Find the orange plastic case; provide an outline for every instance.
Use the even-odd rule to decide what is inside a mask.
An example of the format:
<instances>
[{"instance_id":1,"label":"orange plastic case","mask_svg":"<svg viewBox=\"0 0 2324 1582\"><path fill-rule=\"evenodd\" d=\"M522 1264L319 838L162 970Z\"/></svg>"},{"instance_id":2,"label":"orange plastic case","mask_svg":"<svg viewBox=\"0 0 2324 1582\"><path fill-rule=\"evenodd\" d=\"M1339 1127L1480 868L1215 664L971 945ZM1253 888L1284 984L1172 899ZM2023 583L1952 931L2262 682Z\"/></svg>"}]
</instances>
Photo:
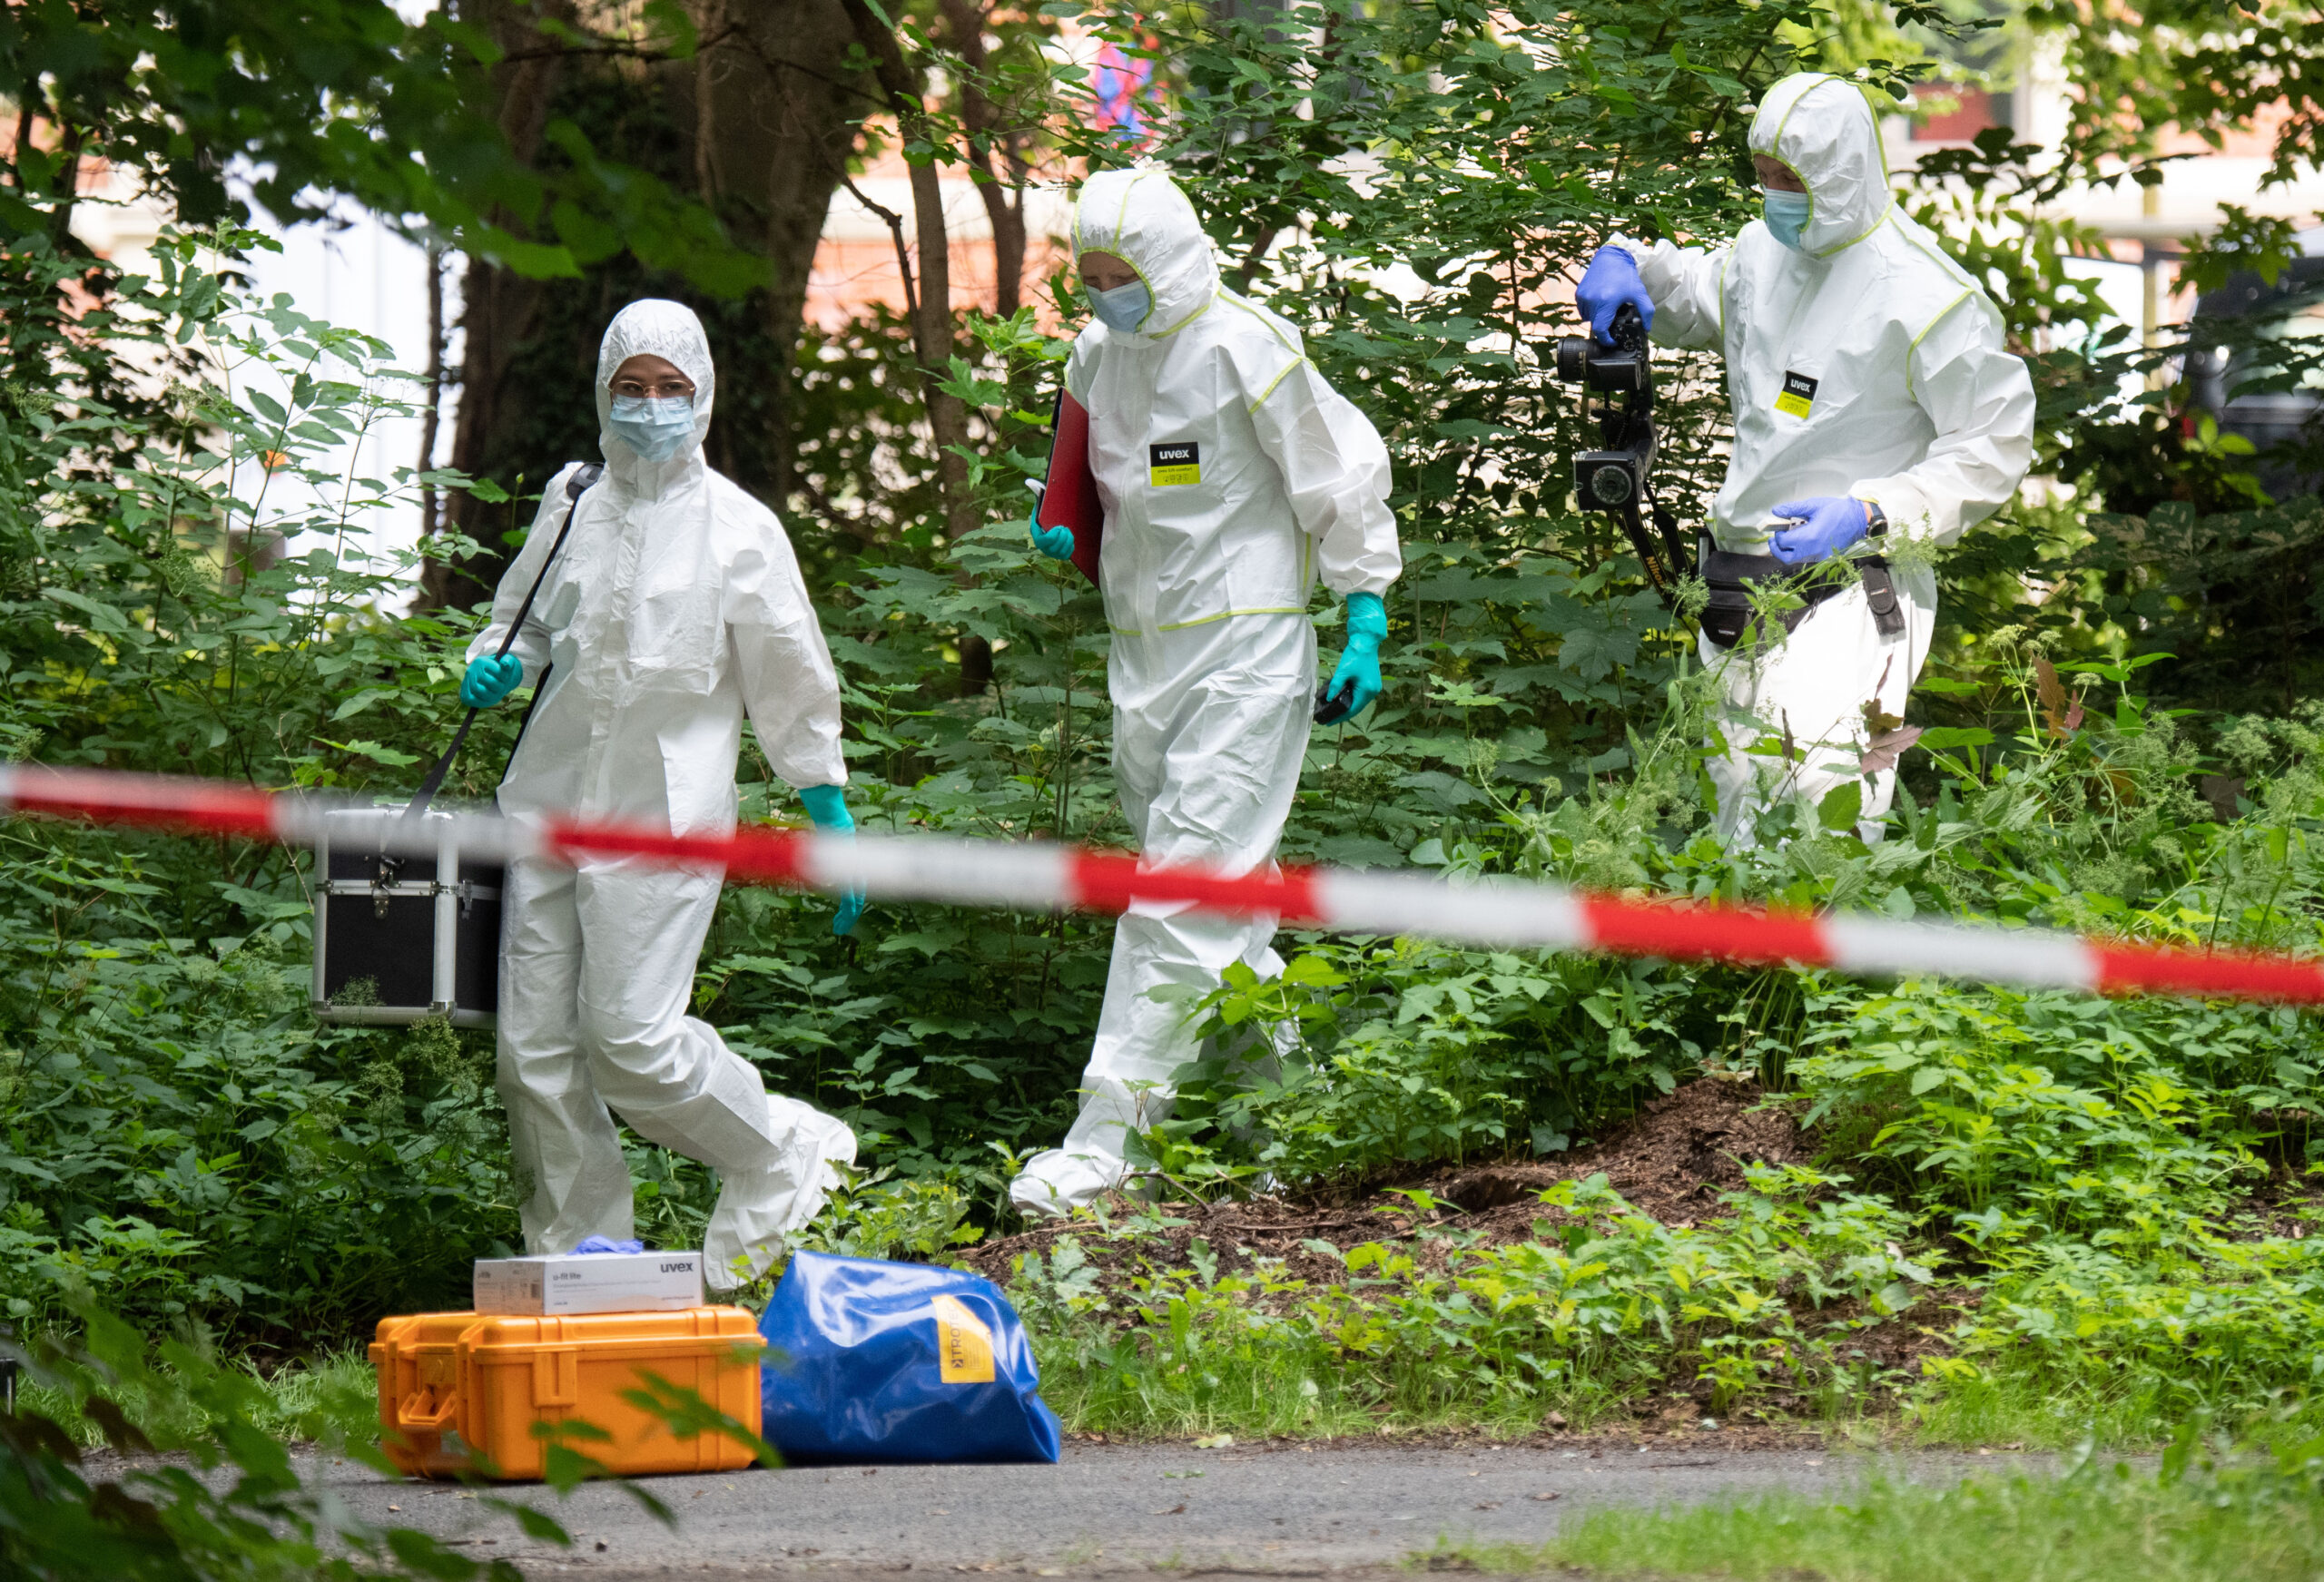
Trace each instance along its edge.
<instances>
[{"instance_id":1,"label":"orange plastic case","mask_svg":"<svg viewBox=\"0 0 2324 1582\"><path fill-rule=\"evenodd\" d=\"M511 1481L541 1478L547 1442L533 1434L533 1424L584 1420L610 1435L610 1440L568 1439L565 1442L620 1475L729 1469L751 1464L752 1451L727 1436L709 1431L681 1440L660 1420L621 1399L623 1391L641 1388L645 1371L697 1395L756 1433L761 1425L760 1339L753 1314L737 1306L708 1306L682 1311L540 1317L460 1312L396 1316L381 1320L369 1354L376 1369L386 1454L408 1474L440 1478L471 1471Z\"/></svg>"}]
</instances>

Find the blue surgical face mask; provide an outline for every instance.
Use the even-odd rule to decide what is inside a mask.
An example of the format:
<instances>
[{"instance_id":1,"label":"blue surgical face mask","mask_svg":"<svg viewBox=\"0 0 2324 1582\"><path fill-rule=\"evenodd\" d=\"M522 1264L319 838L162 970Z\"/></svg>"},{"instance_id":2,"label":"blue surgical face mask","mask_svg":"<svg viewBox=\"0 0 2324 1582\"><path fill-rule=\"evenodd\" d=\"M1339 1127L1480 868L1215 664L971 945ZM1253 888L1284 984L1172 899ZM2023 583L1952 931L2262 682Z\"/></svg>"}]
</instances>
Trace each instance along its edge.
<instances>
[{"instance_id":1,"label":"blue surgical face mask","mask_svg":"<svg viewBox=\"0 0 2324 1582\"><path fill-rule=\"evenodd\" d=\"M1088 292L1096 317L1109 329L1121 332L1134 332L1152 310L1151 295L1143 280L1136 281L1108 290L1091 290Z\"/></svg>"},{"instance_id":2,"label":"blue surgical face mask","mask_svg":"<svg viewBox=\"0 0 2324 1582\"><path fill-rule=\"evenodd\" d=\"M691 397L639 397L616 395L612 398L609 420L611 430L648 462L662 462L677 454L693 438L694 419Z\"/></svg>"},{"instance_id":3,"label":"blue surgical face mask","mask_svg":"<svg viewBox=\"0 0 2324 1582\"><path fill-rule=\"evenodd\" d=\"M1803 231L1813 209L1808 193L1766 188L1763 192L1763 216L1768 230L1780 243L1794 250L1801 250Z\"/></svg>"}]
</instances>

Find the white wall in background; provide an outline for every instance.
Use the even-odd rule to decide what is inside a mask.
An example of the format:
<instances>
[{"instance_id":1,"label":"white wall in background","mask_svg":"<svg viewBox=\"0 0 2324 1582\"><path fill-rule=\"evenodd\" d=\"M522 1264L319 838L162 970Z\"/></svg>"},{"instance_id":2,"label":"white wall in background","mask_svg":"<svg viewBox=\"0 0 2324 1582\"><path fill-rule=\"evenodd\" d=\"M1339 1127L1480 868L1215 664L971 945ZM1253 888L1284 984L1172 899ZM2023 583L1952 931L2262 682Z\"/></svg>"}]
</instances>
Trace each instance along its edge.
<instances>
[{"instance_id":1,"label":"white wall in background","mask_svg":"<svg viewBox=\"0 0 2324 1582\"><path fill-rule=\"evenodd\" d=\"M282 252L254 251L249 262L252 299L265 303L281 292L300 313L376 337L394 348L394 366L419 374L428 367L427 253L367 213L341 230L310 224L275 231ZM346 447L342 461L358 476L391 482L398 468L419 468L422 422L411 417L385 418L356 446ZM367 545L375 554L411 549L422 528L416 502L398 508L373 510L363 520ZM447 389L433 463L439 466L448 455L457 389ZM448 323L458 323L458 274L447 271L445 314ZM446 365L456 372L458 358L456 334ZM403 393L417 401L423 388L415 383Z\"/></svg>"},{"instance_id":2,"label":"white wall in background","mask_svg":"<svg viewBox=\"0 0 2324 1582\"><path fill-rule=\"evenodd\" d=\"M286 293L296 310L310 317L374 336L391 346L393 365L419 374L427 367L428 322L425 251L367 214L339 229L317 224L275 227L261 216L258 222L281 243L281 252L254 251L245 265L252 300L263 302ZM74 233L94 251L126 271L151 271L150 246L169 218L166 205L137 192L115 172L88 182L74 216ZM420 419L414 417L384 419L360 441L318 458L320 465L391 484L398 467L419 467ZM382 556L415 547L421 529L418 503L364 510L350 525L350 545ZM457 389L447 389L435 459L438 465L448 456ZM446 322L458 323L458 270L447 272ZM446 362L450 370L458 366L458 334L453 332ZM422 386L398 384L409 399L419 400ZM276 381L261 380L279 399L288 396ZM350 377L342 366L324 377Z\"/></svg>"}]
</instances>

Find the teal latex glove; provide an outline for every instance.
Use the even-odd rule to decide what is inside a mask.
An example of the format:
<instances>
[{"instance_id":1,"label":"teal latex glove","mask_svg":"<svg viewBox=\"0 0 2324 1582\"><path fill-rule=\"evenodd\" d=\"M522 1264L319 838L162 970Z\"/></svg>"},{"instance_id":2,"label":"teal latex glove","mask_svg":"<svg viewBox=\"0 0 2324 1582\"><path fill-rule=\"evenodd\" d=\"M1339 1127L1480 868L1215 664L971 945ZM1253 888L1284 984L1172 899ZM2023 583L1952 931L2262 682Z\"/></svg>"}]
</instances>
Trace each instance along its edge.
<instances>
[{"instance_id":1,"label":"teal latex glove","mask_svg":"<svg viewBox=\"0 0 2324 1582\"><path fill-rule=\"evenodd\" d=\"M1339 723L1361 713L1379 698L1384 688L1377 653L1388 632L1384 607L1378 594L1360 592L1348 595L1345 606L1345 634L1342 656L1319 701L1315 719L1319 724Z\"/></svg>"},{"instance_id":2,"label":"teal latex glove","mask_svg":"<svg viewBox=\"0 0 2324 1582\"><path fill-rule=\"evenodd\" d=\"M462 703L473 708L496 706L520 684L524 676L524 662L514 654L498 656L486 655L471 661L464 675L459 693Z\"/></svg>"},{"instance_id":3,"label":"teal latex glove","mask_svg":"<svg viewBox=\"0 0 2324 1582\"><path fill-rule=\"evenodd\" d=\"M1061 561L1070 560L1075 549L1075 539L1071 529L1061 525L1044 528L1039 522L1039 499L1038 496L1028 521L1029 529L1033 544L1039 552L1049 558Z\"/></svg>"},{"instance_id":4,"label":"teal latex glove","mask_svg":"<svg viewBox=\"0 0 2324 1582\"><path fill-rule=\"evenodd\" d=\"M844 787L832 785L803 788L797 793L816 829L828 833L852 835L854 825L845 804ZM842 895L832 926L833 935L843 936L850 934L865 909L866 898L860 890L848 890Z\"/></svg>"}]
</instances>

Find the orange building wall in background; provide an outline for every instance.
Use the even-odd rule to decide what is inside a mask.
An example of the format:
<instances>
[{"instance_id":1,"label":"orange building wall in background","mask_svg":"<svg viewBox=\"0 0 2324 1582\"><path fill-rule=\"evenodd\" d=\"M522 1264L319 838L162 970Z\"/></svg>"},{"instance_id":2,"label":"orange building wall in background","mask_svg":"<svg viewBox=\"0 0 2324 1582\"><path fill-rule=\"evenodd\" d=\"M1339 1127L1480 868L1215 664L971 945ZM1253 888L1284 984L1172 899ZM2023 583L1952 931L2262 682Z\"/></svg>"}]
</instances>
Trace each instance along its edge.
<instances>
[{"instance_id":1,"label":"orange building wall in background","mask_svg":"<svg viewBox=\"0 0 2324 1582\"><path fill-rule=\"evenodd\" d=\"M893 231L843 185L835 195L811 272L806 309L807 321L830 331L879 303L902 315L906 302ZM982 197L966 173L954 167L942 178L952 307L957 311L996 309L996 261L990 222ZM1069 219L1070 197L1055 184L1037 186L1025 195L1028 242L1020 300L1047 311L1046 280L1070 258L1063 239ZM900 218L916 283L921 276L908 165L892 148L852 182L862 196Z\"/></svg>"}]
</instances>

